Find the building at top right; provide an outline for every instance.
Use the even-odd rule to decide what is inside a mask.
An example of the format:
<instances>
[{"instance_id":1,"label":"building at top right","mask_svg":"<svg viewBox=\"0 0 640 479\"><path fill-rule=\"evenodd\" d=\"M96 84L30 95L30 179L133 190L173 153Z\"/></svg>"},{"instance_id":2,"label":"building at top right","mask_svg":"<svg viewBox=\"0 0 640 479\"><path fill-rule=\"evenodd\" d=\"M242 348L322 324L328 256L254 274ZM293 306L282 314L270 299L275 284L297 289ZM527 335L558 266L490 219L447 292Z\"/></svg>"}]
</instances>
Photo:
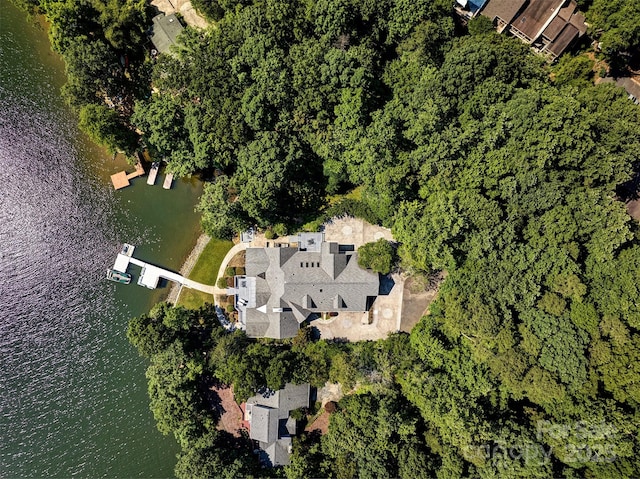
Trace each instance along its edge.
<instances>
[{"instance_id":1,"label":"building at top right","mask_svg":"<svg viewBox=\"0 0 640 479\"><path fill-rule=\"evenodd\" d=\"M508 32L530 45L537 52L545 56L550 61L554 61L579 38L586 33L587 29L584 15L577 11L577 4L575 0L456 0L455 10L462 18L468 20L478 15L483 15L491 20L499 33Z\"/></svg>"}]
</instances>

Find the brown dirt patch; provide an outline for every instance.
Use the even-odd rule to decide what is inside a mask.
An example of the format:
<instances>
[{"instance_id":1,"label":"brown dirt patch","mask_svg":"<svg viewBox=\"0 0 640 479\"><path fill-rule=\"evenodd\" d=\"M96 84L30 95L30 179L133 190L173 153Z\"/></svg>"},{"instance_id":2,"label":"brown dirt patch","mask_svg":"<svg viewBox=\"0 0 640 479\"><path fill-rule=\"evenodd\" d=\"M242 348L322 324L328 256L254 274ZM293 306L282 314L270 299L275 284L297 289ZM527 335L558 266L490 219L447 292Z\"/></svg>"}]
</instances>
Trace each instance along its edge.
<instances>
[{"instance_id":1,"label":"brown dirt patch","mask_svg":"<svg viewBox=\"0 0 640 479\"><path fill-rule=\"evenodd\" d=\"M314 421L305 428L306 433L311 431L318 430L322 434L326 434L328 431L330 416L329 412L323 411Z\"/></svg>"},{"instance_id":2,"label":"brown dirt patch","mask_svg":"<svg viewBox=\"0 0 640 479\"><path fill-rule=\"evenodd\" d=\"M637 200L629 201L626 205L628 213L631 217L638 221L640 221L640 199Z\"/></svg>"},{"instance_id":3,"label":"brown dirt patch","mask_svg":"<svg viewBox=\"0 0 640 479\"><path fill-rule=\"evenodd\" d=\"M243 427L243 414L241 409L235 401L233 394L233 389L230 387L215 386L210 389L216 393L219 399L215 407L220 416L220 419L216 429L225 431L236 437L241 437L240 431Z\"/></svg>"},{"instance_id":4,"label":"brown dirt patch","mask_svg":"<svg viewBox=\"0 0 640 479\"><path fill-rule=\"evenodd\" d=\"M404 332L410 332L412 329L427 312L430 305L436 297L438 292L438 288L442 281L445 275L441 274L440 276L429 278L409 278L405 281L402 308L402 318L400 326L400 330Z\"/></svg>"}]
</instances>

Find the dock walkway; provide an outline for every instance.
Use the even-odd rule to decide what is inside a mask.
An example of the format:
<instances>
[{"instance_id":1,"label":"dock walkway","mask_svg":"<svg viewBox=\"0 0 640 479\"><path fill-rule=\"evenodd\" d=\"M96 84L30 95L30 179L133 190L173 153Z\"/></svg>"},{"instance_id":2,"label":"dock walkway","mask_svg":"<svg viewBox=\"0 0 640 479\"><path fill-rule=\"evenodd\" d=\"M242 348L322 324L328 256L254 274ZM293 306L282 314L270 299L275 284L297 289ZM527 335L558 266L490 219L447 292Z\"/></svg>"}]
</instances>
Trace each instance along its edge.
<instances>
[{"instance_id":1,"label":"dock walkway","mask_svg":"<svg viewBox=\"0 0 640 479\"><path fill-rule=\"evenodd\" d=\"M155 183L159 168L159 164L158 162L154 162L149 172L147 183L149 185L154 185Z\"/></svg>"},{"instance_id":2,"label":"dock walkway","mask_svg":"<svg viewBox=\"0 0 640 479\"><path fill-rule=\"evenodd\" d=\"M111 175L111 179L115 190L118 190L126 187L130 185L130 180L137 177L142 176L146 173L140 161L138 161L134 172L128 174L124 171Z\"/></svg>"},{"instance_id":3,"label":"dock walkway","mask_svg":"<svg viewBox=\"0 0 640 479\"><path fill-rule=\"evenodd\" d=\"M163 187L165 189L171 189L171 187L173 180L173 174L171 173L167 173L164 180Z\"/></svg>"},{"instance_id":4,"label":"dock walkway","mask_svg":"<svg viewBox=\"0 0 640 479\"><path fill-rule=\"evenodd\" d=\"M179 274L154 265L140 260L133 257L135 247L125 243L121 252L118 254L114 264L113 269L126 274L130 264L141 267L141 271L137 284L152 289L157 288L160 278L170 281L175 282L185 287L201 291L212 295L216 290L215 286L202 284L186 278Z\"/></svg>"}]
</instances>

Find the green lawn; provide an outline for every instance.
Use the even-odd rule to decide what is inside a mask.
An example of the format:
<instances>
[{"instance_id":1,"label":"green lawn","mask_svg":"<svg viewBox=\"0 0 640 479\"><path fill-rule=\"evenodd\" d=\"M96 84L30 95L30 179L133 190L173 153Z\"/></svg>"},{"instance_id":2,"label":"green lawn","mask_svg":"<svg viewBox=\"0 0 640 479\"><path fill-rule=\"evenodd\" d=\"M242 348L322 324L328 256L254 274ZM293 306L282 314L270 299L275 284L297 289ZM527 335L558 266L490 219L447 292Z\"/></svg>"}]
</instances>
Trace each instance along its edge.
<instances>
[{"instance_id":1,"label":"green lawn","mask_svg":"<svg viewBox=\"0 0 640 479\"><path fill-rule=\"evenodd\" d=\"M189 276L190 279L204 284L215 285L219 268L227 252L233 247L233 243L230 241L212 238L199 257Z\"/></svg>"},{"instance_id":2,"label":"green lawn","mask_svg":"<svg viewBox=\"0 0 640 479\"><path fill-rule=\"evenodd\" d=\"M197 309L201 307L206 303L212 303L213 305L214 300L213 295L196 290L188 288L183 288L180 294L179 299L177 303L178 306L183 306L189 309Z\"/></svg>"}]
</instances>

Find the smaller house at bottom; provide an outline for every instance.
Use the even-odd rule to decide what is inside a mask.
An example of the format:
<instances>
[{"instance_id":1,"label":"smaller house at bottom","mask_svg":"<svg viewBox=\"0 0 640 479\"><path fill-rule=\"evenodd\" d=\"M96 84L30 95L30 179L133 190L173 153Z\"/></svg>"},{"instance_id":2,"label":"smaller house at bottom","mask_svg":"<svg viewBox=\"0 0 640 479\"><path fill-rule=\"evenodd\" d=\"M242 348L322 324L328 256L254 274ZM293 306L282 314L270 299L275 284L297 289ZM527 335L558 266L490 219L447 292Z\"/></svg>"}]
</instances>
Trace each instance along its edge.
<instances>
[{"instance_id":1,"label":"smaller house at bottom","mask_svg":"<svg viewBox=\"0 0 640 479\"><path fill-rule=\"evenodd\" d=\"M296 420L290 417L290 411L309 406L310 394L310 384L297 385L287 384L284 389L276 391L267 390L267 392L254 396L248 399L245 406L245 419L249 425L249 437L258 442L261 453L261 461L271 466L281 466L289 464L292 446L292 436L296 434Z\"/></svg>"}]
</instances>

